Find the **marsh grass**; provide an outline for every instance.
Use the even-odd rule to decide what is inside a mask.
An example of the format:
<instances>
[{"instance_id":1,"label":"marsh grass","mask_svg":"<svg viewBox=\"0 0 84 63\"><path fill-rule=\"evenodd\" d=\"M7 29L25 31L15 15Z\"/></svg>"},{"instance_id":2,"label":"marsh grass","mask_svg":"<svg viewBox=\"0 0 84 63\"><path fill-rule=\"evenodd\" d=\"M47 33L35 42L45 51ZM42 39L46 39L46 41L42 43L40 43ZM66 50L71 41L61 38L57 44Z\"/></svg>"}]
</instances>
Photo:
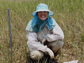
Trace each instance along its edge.
<instances>
[{"instance_id":1,"label":"marsh grass","mask_svg":"<svg viewBox=\"0 0 84 63\"><path fill-rule=\"evenodd\" d=\"M52 16L60 26L64 32L65 36L64 43L65 43L63 48L62 51L62 55L60 55L60 57L58 61L58 62L63 63L65 61L78 60L79 62L80 63L84 63L84 45L83 47L84 43L84 0L33 0L35 1L27 0L15 0L17 1L13 0L0 0L0 63L26 63L27 61L27 57L28 49L26 35L27 33L25 29L28 23L32 18L32 17L31 13L35 11L38 4L40 3L44 3L48 5L50 10L54 12L54 15ZM10 8L11 22L12 39L12 41L13 47L12 45L13 51L12 49L13 53L12 60L11 62L10 50L9 33L8 28L9 30L8 25L8 13L7 9ZM46 61L43 62L46 63Z\"/></svg>"}]
</instances>

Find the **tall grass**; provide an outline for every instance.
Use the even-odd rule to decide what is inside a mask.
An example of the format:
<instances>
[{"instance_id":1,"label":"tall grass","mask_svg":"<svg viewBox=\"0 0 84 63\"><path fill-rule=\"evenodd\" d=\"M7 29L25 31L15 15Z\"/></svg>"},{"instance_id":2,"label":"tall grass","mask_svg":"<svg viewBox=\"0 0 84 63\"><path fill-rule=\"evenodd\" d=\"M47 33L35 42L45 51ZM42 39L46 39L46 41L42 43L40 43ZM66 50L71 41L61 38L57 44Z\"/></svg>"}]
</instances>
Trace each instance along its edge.
<instances>
[{"instance_id":1,"label":"tall grass","mask_svg":"<svg viewBox=\"0 0 84 63\"><path fill-rule=\"evenodd\" d=\"M84 45L83 47L84 41L84 0L33 0L35 1L27 0L22 0L24 1L20 0L14 1L15 0L10 1L12 0L0 0L0 63L9 63L11 62L10 51L9 33L8 28L8 14L7 9L10 8L11 20L12 37L13 51L13 58L12 62L15 63L26 63L27 59L28 48L27 44L26 33L27 33L25 29L30 19L32 19L32 15L30 14L35 11L38 4L40 3L44 3L48 5L50 10L54 12L54 15L52 16L60 26L64 32L65 36L64 43L65 43L63 48L62 51L62 55L60 57L59 62L62 63L65 61L78 60L79 60L79 63L84 63Z\"/></svg>"}]
</instances>

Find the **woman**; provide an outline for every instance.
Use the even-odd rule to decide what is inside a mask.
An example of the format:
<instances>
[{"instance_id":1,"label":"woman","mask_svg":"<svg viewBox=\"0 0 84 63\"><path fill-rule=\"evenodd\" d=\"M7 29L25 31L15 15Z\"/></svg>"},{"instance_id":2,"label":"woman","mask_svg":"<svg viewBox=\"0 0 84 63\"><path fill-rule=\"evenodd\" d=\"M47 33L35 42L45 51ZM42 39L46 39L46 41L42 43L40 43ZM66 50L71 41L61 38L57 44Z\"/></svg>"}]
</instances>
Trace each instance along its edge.
<instances>
[{"instance_id":1,"label":"woman","mask_svg":"<svg viewBox=\"0 0 84 63\"><path fill-rule=\"evenodd\" d=\"M26 28L26 29L28 32L27 39L28 37L28 42L27 42L30 53L30 57L34 60L38 60L42 58L43 58L44 54L48 54L52 60L53 58L54 60L54 56L55 57L59 54L60 54L62 48L64 43L63 41L64 37L63 31L62 30L53 18L49 16L52 16L54 13L47 8L49 7L45 4L42 3L38 5L36 11L32 13L33 17L28 24Z\"/></svg>"}]
</instances>

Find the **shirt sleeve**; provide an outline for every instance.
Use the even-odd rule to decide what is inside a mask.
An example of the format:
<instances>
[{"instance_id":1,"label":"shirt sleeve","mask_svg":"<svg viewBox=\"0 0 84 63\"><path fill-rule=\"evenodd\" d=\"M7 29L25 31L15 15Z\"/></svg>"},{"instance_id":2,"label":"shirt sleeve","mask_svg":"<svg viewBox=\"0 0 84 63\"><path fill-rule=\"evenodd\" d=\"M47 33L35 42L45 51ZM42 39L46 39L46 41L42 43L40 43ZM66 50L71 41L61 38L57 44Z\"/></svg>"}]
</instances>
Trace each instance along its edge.
<instances>
[{"instance_id":1,"label":"shirt sleeve","mask_svg":"<svg viewBox=\"0 0 84 63\"><path fill-rule=\"evenodd\" d=\"M58 24L56 22L56 26L54 27L52 31L53 33L51 34L47 34L46 37L47 41L50 42L58 40L62 39L61 40L65 39L64 38L64 34L62 30Z\"/></svg>"},{"instance_id":2,"label":"shirt sleeve","mask_svg":"<svg viewBox=\"0 0 84 63\"><path fill-rule=\"evenodd\" d=\"M33 48L37 50L39 50L43 52L45 52L47 48L46 44L45 46L37 40L37 33L33 32L29 32L28 35L28 44L32 46L30 47Z\"/></svg>"}]
</instances>

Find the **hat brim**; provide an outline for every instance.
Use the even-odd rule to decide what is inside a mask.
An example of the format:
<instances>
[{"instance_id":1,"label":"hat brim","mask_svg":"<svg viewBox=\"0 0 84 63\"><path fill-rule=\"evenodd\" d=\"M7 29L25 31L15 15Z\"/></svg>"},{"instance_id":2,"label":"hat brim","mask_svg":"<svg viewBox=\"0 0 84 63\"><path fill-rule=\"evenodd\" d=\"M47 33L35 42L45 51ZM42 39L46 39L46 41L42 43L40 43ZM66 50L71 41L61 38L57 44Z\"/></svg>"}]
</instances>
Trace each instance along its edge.
<instances>
[{"instance_id":1,"label":"hat brim","mask_svg":"<svg viewBox=\"0 0 84 63\"><path fill-rule=\"evenodd\" d=\"M55 15L54 14L52 11L43 9L39 9L41 10L38 10L32 13L32 16L35 16L37 12L44 11L48 11L49 12L49 16Z\"/></svg>"}]
</instances>

